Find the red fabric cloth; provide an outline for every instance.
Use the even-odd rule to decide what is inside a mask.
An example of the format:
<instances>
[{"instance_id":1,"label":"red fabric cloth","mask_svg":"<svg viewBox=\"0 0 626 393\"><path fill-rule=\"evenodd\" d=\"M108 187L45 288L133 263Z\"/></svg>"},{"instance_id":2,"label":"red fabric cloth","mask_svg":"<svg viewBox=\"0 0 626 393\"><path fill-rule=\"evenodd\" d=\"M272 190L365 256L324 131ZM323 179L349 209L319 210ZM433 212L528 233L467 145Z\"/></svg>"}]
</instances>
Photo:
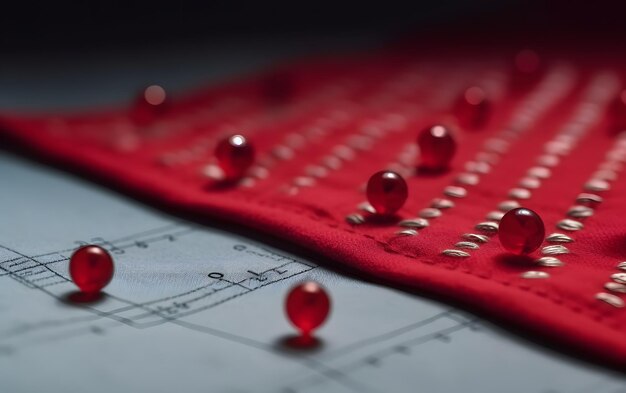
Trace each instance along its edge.
<instances>
[{"instance_id":1,"label":"red fabric cloth","mask_svg":"<svg viewBox=\"0 0 626 393\"><path fill-rule=\"evenodd\" d=\"M620 261L626 260L626 174L622 171L626 138L607 131L611 121L605 109L621 89L617 64L560 64L557 59L544 59L545 66L529 77L516 76L506 57L488 56L486 61L459 55L406 57L380 53L342 58L311 60L173 100L172 106L148 125L135 126L127 109L76 115L3 116L0 121L2 139L63 167L79 172L136 196L203 217L217 217L272 234L328 257L323 263L348 268L376 280L462 303L480 312L604 362L621 367L626 366L625 311L595 298L599 292L623 297L604 288ZM547 231L569 234L575 241L564 245L571 253L557 256L566 265L553 268L537 266L533 261L542 256L539 250L526 259L512 258L501 248L496 234L475 250L455 247L465 233L485 234L475 227L503 201L512 199L509 193L548 150L560 161L521 204L540 213ZM479 130L457 130L459 148L450 171L437 175L416 173L413 167L414 143L418 131L435 121L454 122L453 107L465 88L473 85L482 86L490 95L493 110L487 126ZM223 187L202 174L213 161L212 149L221 137L234 132L246 134L256 146L258 167L238 185ZM371 174L390 165L405 175L409 186L409 200L394 219L383 223L358 210L357 205L365 200L363 185ZM569 232L556 228L588 181L603 163L618 177L609 181L611 190L593 193L604 198L580 231ZM399 220L416 217L435 198L445 198L455 203L415 236L396 235ZM475 162L489 162L490 173L480 174L477 185L457 184L458 175L476 170ZM463 186L468 196L457 199L442 193L447 186ZM530 280L520 276L529 270L549 272L550 278ZM346 222L347 215L361 213L367 222L357 225ZM453 257L442 253L450 248L470 253L469 257ZM617 67L602 74L605 65ZM602 90L594 96L589 86Z\"/></svg>"}]
</instances>

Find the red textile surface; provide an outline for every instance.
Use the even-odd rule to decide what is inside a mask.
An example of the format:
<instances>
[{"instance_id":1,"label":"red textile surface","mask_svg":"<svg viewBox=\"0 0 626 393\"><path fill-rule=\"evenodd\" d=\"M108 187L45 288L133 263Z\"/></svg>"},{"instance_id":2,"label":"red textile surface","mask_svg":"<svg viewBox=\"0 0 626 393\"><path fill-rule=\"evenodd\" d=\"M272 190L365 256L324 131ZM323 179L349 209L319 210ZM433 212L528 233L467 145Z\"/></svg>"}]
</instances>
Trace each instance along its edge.
<instances>
[{"instance_id":1,"label":"red textile surface","mask_svg":"<svg viewBox=\"0 0 626 393\"><path fill-rule=\"evenodd\" d=\"M620 367L626 365L626 342L622 328L626 322L626 311L595 298L602 291L620 298L620 294L604 289L620 261L626 260L626 176L621 168L626 156L626 136L606 131L611 121L605 110L622 88L619 71L590 64L563 63L556 59L544 59L544 66L529 78L514 74L506 57L471 58L462 56L408 58L382 54L309 61L174 100L170 108L147 125L136 126L130 119L128 109L79 115L2 116L0 133L6 139L62 166L89 174L131 194L202 216L217 217L264 231L327 256L330 263L354 269L371 278L457 300L494 317L590 356ZM575 241L564 245L571 253L554 256L566 264L561 267L542 267L534 264L542 249L523 260L512 258L501 248L496 234L476 250L455 247L465 233L486 234L475 226L504 201L516 198L509 195L531 168L548 164L545 154L559 159L547 175L536 169L530 175L536 184L529 199L518 198L520 204L538 211L546 225L546 232L568 233ZM493 108L488 124L480 130L456 130L460 148L449 171L438 175L416 173L413 165L419 154L414 146L418 131L435 121L453 122L454 103L466 87L481 86L489 94ZM212 149L220 138L233 132L247 134L257 148L257 166L239 184L222 187L202 173L213 161ZM372 172L389 167L404 175L409 185L409 200L392 221L378 222L356 207L365 200L363 186ZM585 228L570 232L557 228L590 178L607 178L610 190L592 192L605 199L587 219L578 218ZM397 235L399 220L417 217L437 197L455 202L414 236ZM462 186L468 193L463 198L443 194L446 186ZM550 278L528 280L520 275L528 270L549 272ZM460 174L475 173L480 181L473 186L457 180ZM352 213L363 214L366 223L350 225L345 218ZM444 255L449 248L469 253L464 257Z\"/></svg>"}]
</instances>

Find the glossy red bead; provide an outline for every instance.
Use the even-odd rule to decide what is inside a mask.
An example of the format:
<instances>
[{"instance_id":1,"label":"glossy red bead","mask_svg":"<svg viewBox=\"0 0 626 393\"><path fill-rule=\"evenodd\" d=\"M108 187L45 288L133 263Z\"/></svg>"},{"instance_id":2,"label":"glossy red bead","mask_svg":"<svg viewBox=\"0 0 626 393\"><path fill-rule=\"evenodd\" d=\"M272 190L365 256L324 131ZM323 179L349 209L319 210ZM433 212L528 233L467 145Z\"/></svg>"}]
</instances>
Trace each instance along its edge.
<instances>
[{"instance_id":1,"label":"glossy red bead","mask_svg":"<svg viewBox=\"0 0 626 393\"><path fill-rule=\"evenodd\" d=\"M530 49L525 49L518 52L515 56L514 60L515 70L521 73L530 74L538 71L541 63L541 60L537 52Z\"/></svg>"},{"instance_id":2,"label":"glossy red bead","mask_svg":"<svg viewBox=\"0 0 626 393\"><path fill-rule=\"evenodd\" d=\"M466 129L478 129L484 127L489 117L491 109L491 105L484 90L476 86L466 89L457 101L454 109L455 115L460 125Z\"/></svg>"},{"instance_id":3,"label":"glossy red bead","mask_svg":"<svg viewBox=\"0 0 626 393\"><path fill-rule=\"evenodd\" d=\"M134 105L131 111L131 117L135 124L142 126L148 125L152 122L159 116L166 112L169 105L169 103L166 91L160 85L151 85L144 89L137 97Z\"/></svg>"},{"instance_id":4,"label":"glossy red bead","mask_svg":"<svg viewBox=\"0 0 626 393\"><path fill-rule=\"evenodd\" d=\"M286 314L293 325L301 332L303 336L308 336L326 320L330 312L331 305L329 296L323 287L317 283L312 281L307 281L292 288L286 299L285 306Z\"/></svg>"},{"instance_id":5,"label":"glossy red bead","mask_svg":"<svg viewBox=\"0 0 626 393\"><path fill-rule=\"evenodd\" d=\"M433 171L440 171L448 168L457 150L457 143L450 129L442 125L433 125L423 130L418 137L417 142L420 149L419 164L420 168Z\"/></svg>"},{"instance_id":6,"label":"glossy red bead","mask_svg":"<svg viewBox=\"0 0 626 393\"><path fill-rule=\"evenodd\" d=\"M510 80L510 89L515 93L522 93L527 91L541 79L542 71L544 67L542 60L538 53L530 49L525 49L520 51L514 56L513 61L512 73Z\"/></svg>"},{"instance_id":7,"label":"glossy red bead","mask_svg":"<svg viewBox=\"0 0 626 393\"><path fill-rule=\"evenodd\" d=\"M542 219L532 210L525 208L516 208L506 213L503 217L500 222L498 231L501 244L506 250L519 255L531 253L540 247L545 237L545 228Z\"/></svg>"},{"instance_id":8,"label":"glossy red bead","mask_svg":"<svg viewBox=\"0 0 626 393\"><path fill-rule=\"evenodd\" d=\"M113 260L107 251L101 247L94 245L87 245L76 250L70 258L69 267L69 272L72 279L82 292L87 293L94 293L98 292L110 282L113 276L114 270Z\"/></svg>"},{"instance_id":9,"label":"glossy red bead","mask_svg":"<svg viewBox=\"0 0 626 393\"><path fill-rule=\"evenodd\" d=\"M230 180L234 180L243 176L253 163L255 154L253 146L249 142L243 135L233 135L220 141L216 148L215 155L219 165L224 173L226 179Z\"/></svg>"},{"instance_id":10,"label":"glossy red bead","mask_svg":"<svg viewBox=\"0 0 626 393\"><path fill-rule=\"evenodd\" d=\"M389 215L393 214L403 206L408 196L408 188L405 180L398 174L392 171L380 171L371 176L367 184L366 193L369 202L375 210L377 214L384 215Z\"/></svg>"}]
</instances>

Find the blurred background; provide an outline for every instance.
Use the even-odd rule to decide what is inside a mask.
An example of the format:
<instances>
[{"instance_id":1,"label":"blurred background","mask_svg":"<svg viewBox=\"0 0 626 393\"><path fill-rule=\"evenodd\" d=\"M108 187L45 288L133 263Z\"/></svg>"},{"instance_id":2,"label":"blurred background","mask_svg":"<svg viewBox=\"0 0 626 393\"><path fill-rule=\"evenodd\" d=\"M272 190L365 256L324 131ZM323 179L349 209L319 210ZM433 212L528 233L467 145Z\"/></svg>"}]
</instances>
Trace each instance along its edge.
<instances>
[{"instance_id":1,"label":"blurred background","mask_svg":"<svg viewBox=\"0 0 626 393\"><path fill-rule=\"evenodd\" d=\"M429 43L442 42L451 47L470 42L516 46L543 45L547 40L582 52L603 46L613 50L624 50L626 42L626 1L589 1L487 0L387 1L367 2L326 0L297 2L268 0L255 2L213 1L196 2L184 1L105 1L71 2L28 1L3 3L0 15L0 110L14 110L76 108L127 102L139 87L151 83L162 83L170 91L177 92L254 71L286 58L319 53L378 47L393 42Z\"/></svg>"}]
</instances>

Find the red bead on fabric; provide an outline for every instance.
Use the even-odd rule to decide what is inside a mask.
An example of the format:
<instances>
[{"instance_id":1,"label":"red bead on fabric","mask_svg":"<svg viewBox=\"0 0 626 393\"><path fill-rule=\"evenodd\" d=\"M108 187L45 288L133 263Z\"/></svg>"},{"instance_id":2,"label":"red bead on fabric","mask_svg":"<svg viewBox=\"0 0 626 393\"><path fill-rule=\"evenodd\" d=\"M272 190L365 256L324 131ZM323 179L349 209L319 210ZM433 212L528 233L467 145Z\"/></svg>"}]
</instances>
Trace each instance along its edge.
<instances>
[{"instance_id":1,"label":"red bead on fabric","mask_svg":"<svg viewBox=\"0 0 626 393\"><path fill-rule=\"evenodd\" d=\"M80 248L74 252L70 259L69 266L69 272L72 279L82 292L87 293L97 293L102 289L111 281L114 271L114 266L112 258L106 250L101 247L94 245L88 245Z\"/></svg>"},{"instance_id":2,"label":"red bead on fabric","mask_svg":"<svg viewBox=\"0 0 626 393\"><path fill-rule=\"evenodd\" d=\"M371 176L367 184L366 193L369 202L375 210L378 215L392 215L404 205L408 196L408 188L405 180L398 174L392 171L380 171Z\"/></svg>"},{"instance_id":3,"label":"red bead on fabric","mask_svg":"<svg viewBox=\"0 0 626 393\"><path fill-rule=\"evenodd\" d=\"M487 122L491 109L491 104L487 97L487 95L483 89L474 86L466 89L457 101L454 109L454 113L459 123L463 128L473 130L483 128Z\"/></svg>"},{"instance_id":4,"label":"red bead on fabric","mask_svg":"<svg viewBox=\"0 0 626 393\"><path fill-rule=\"evenodd\" d=\"M303 336L310 336L313 331L325 322L329 314L331 306L330 299L325 289L317 283L312 281L308 281L296 286L292 288L287 297L285 305L286 314L294 326L297 327Z\"/></svg>"},{"instance_id":5,"label":"red bead on fabric","mask_svg":"<svg viewBox=\"0 0 626 393\"><path fill-rule=\"evenodd\" d=\"M448 168L457 150L457 144L454 137L449 129L442 125L433 125L423 130L418 137L417 142L420 149L419 164L420 169L424 169L432 171L441 171Z\"/></svg>"},{"instance_id":6,"label":"red bead on fabric","mask_svg":"<svg viewBox=\"0 0 626 393\"><path fill-rule=\"evenodd\" d=\"M294 96L296 86L291 73L284 70L276 70L265 77L262 83L262 93L265 100L271 105L282 105L288 103Z\"/></svg>"},{"instance_id":7,"label":"red bead on fabric","mask_svg":"<svg viewBox=\"0 0 626 393\"><path fill-rule=\"evenodd\" d=\"M219 165L224 173L226 180L234 180L243 176L254 162L255 151L253 147L243 135L233 135L222 140L216 147L215 154Z\"/></svg>"},{"instance_id":8,"label":"red bead on fabric","mask_svg":"<svg viewBox=\"0 0 626 393\"><path fill-rule=\"evenodd\" d=\"M520 255L531 253L540 247L545 237L545 228L542 219L532 210L525 208L516 208L506 213L503 217L500 222L498 231L501 244L507 250L513 253Z\"/></svg>"}]
</instances>

